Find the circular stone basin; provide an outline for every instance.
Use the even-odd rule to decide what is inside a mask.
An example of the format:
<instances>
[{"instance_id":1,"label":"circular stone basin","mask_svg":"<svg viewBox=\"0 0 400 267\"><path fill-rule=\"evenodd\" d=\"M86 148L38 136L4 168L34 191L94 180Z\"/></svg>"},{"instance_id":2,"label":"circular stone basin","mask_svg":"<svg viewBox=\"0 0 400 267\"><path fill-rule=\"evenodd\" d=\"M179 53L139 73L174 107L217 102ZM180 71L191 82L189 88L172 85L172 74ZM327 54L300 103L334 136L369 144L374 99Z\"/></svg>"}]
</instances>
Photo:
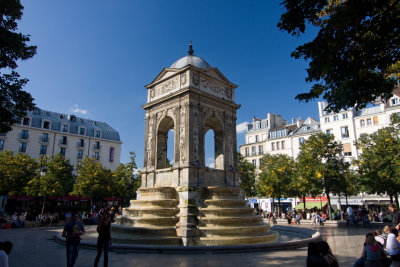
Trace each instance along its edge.
<instances>
[{"instance_id":1,"label":"circular stone basin","mask_svg":"<svg viewBox=\"0 0 400 267\"><path fill-rule=\"evenodd\" d=\"M279 236L276 242L256 244L240 245L201 246L187 246L165 245L145 245L123 244L113 243L110 249L116 251L149 252L154 252L158 253L162 252L167 253L198 253L221 252L243 252L260 251L285 250L308 246L308 242L313 242L321 240L321 236L319 232L312 229L278 225L273 225L270 229L271 232L278 232ZM81 241L81 247L96 248L97 237L96 228L94 227L88 228L86 233ZM66 243L60 232L57 236L57 242Z\"/></svg>"}]
</instances>

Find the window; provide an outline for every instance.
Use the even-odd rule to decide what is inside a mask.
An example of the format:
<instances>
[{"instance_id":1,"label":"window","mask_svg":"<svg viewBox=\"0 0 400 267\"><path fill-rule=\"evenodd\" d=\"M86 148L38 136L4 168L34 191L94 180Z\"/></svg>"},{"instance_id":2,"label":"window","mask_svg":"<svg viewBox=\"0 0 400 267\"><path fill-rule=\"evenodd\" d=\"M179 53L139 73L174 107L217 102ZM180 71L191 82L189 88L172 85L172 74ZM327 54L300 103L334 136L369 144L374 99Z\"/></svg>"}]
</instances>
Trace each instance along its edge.
<instances>
[{"instance_id":1,"label":"window","mask_svg":"<svg viewBox=\"0 0 400 267\"><path fill-rule=\"evenodd\" d=\"M247 146L245 149L245 156L249 156L249 149Z\"/></svg>"},{"instance_id":2,"label":"window","mask_svg":"<svg viewBox=\"0 0 400 267\"><path fill-rule=\"evenodd\" d=\"M26 152L26 143L19 143L19 152L24 153Z\"/></svg>"},{"instance_id":3,"label":"window","mask_svg":"<svg viewBox=\"0 0 400 267\"><path fill-rule=\"evenodd\" d=\"M82 159L83 155L83 150L78 150L77 153L77 157L78 159Z\"/></svg>"},{"instance_id":4,"label":"window","mask_svg":"<svg viewBox=\"0 0 400 267\"><path fill-rule=\"evenodd\" d=\"M85 128L81 127L79 129L79 134L81 135L85 135Z\"/></svg>"},{"instance_id":5,"label":"window","mask_svg":"<svg viewBox=\"0 0 400 267\"><path fill-rule=\"evenodd\" d=\"M281 141L281 149L285 149L285 141Z\"/></svg>"},{"instance_id":6,"label":"window","mask_svg":"<svg viewBox=\"0 0 400 267\"><path fill-rule=\"evenodd\" d=\"M371 118L367 118L367 125L372 125L372 121Z\"/></svg>"},{"instance_id":7,"label":"window","mask_svg":"<svg viewBox=\"0 0 400 267\"><path fill-rule=\"evenodd\" d=\"M279 150L279 142L276 142L276 149Z\"/></svg>"},{"instance_id":8,"label":"window","mask_svg":"<svg viewBox=\"0 0 400 267\"><path fill-rule=\"evenodd\" d=\"M40 154L42 155L46 154L47 148L47 146L45 145L41 145L40 150Z\"/></svg>"},{"instance_id":9,"label":"window","mask_svg":"<svg viewBox=\"0 0 400 267\"><path fill-rule=\"evenodd\" d=\"M48 133L42 133L41 140L41 142L43 142L47 143L48 141Z\"/></svg>"},{"instance_id":10,"label":"window","mask_svg":"<svg viewBox=\"0 0 400 267\"><path fill-rule=\"evenodd\" d=\"M350 156L352 155L351 150L351 144L349 143L345 143L344 145L343 143L343 148L344 156Z\"/></svg>"},{"instance_id":11,"label":"window","mask_svg":"<svg viewBox=\"0 0 400 267\"><path fill-rule=\"evenodd\" d=\"M392 99L392 105L397 105L399 102L397 98L393 98L395 99Z\"/></svg>"},{"instance_id":12,"label":"window","mask_svg":"<svg viewBox=\"0 0 400 267\"><path fill-rule=\"evenodd\" d=\"M275 144L273 141L271 144L271 150L274 151L275 149Z\"/></svg>"},{"instance_id":13,"label":"window","mask_svg":"<svg viewBox=\"0 0 400 267\"><path fill-rule=\"evenodd\" d=\"M60 144L63 145L67 145L67 136L62 136L60 140Z\"/></svg>"},{"instance_id":14,"label":"window","mask_svg":"<svg viewBox=\"0 0 400 267\"><path fill-rule=\"evenodd\" d=\"M333 134L333 129L327 129L326 132L327 135L329 135Z\"/></svg>"},{"instance_id":15,"label":"window","mask_svg":"<svg viewBox=\"0 0 400 267\"><path fill-rule=\"evenodd\" d=\"M29 126L30 124L30 118L24 118L23 121L23 125Z\"/></svg>"},{"instance_id":16,"label":"window","mask_svg":"<svg viewBox=\"0 0 400 267\"><path fill-rule=\"evenodd\" d=\"M28 130L22 130L21 132L20 139L28 139Z\"/></svg>"},{"instance_id":17,"label":"window","mask_svg":"<svg viewBox=\"0 0 400 267\"><path fill-rule=\"evenodd\" d=\"M60 150L60 154L63 156L65 156L66 152L66 148L61 148Z\"/></svg>"},{"instance_id":18,"label":"window","mask_svg":"<svg viewBox=\"0 0 400 267\"><path fill-rule=\"evenodd\" d=\"M252 163L255 167L256 165L256 160L252 160Z\"/></svg>"},{"instance_id":19,"label":"window","mask_svg":"<svg viewBox=\"0 0 400 267\"><path fill-rule=\"evenodd\" d=\"M113 162L114 158L114 147L110 147L109 160L109 162Z\"/></svg>"},{"instance_id":20,"label":"window","mask_svg":"<svg viewBox=\"0 0 400 267\"><path fill-rule=\"evenodd\" d=\"M364 127L365 125L365 121L366 120L362 119L360 121L360 127Z\"/></svg>"},{"instance_id":21,"label":"window","mask_svg":"<svg viewBox=\"0 0 400 267\"><path fill-rule=\"evenodd\" d=\"M254 142L259 142L259 136L257 135L256 134L255 139L256 141Z\"/></svg>"},{"instance_id":22,"label":"window","mask_svg":"<svg viewBox=\"0 0 400 267\"><path fill-rule=\"evenodd\" d=\"M378 117L373 117L373 123L374 125L378 125Z\"/></svg>"},{"instance_id":23,"label":"window","mask_svg":"<svg viewBox=\"0 0 400 267\"><path fill-rule=\"evenodd\" d=\"M44 121L43 124L43 128L45 129L49 129L50 127L50 122L48 121Z\"/></svg>"},{"instance_id":24,"label":"window","mask_svg":"<svg viewBox=\"0 0 400 267\"><path fill-rule=\"evenodd\" d=\"M349 118L348 117L348 115L349 114L346 113L342 114L342 118L345 119Z\"/></svg>"},{"instance_id":25,"label":"window","mask_svg":"<svg viewBox=\"0 0 400 267\"><path fill-rule=\"evenodd\" d=\"M252 156L255 156L256 154L256 147L254 146L251 147L252 151Z\"/></svg>"},{"instance_id":26,"label":"window","mask_svg":"<svg viewBox=\"0 0 400 267\"><path fill-rule=\"evenodd\" d=\"M65 125L65 123L62 127L62 131L64 132L68 132L68 125Z\"/></svg>"},{"instance_id":27,"label":"window","mask_svg":"<svg viewBox=\"0 0 400 267\"><path fill-rule=\"evenodd\" d=\"M325 120L325 124L326 123L330 122L329 117L325 117L324 122Z\"/></svg>"},{"instance_id":28,"label":"window","mask_svg":"<svg viewBox=\"0 0 400 267\"><path fill-rule=\"evenodd\" d=\"M100 159L99 152L96 152L93 154L93 158L97 160L99 160Z\"/></svg>"},{"instance_id":29,"label":"window","mask_svg":"<svg viewBox=\"0 0 400 267\"><path fill-rule=\"evenodd\" d=\"M298 140L299 142L299 146L301 146L305 141L306 140L302 137L301 136Z\"/></svg>"},{"instance_id":30,"label":"window","mask_svg":"<svg viewBox=\"0 0 400 267\"><path fill-rule=\"evenodd\" d=\"M342 127L341 128L341 134L342 138L349 138L349 134L348 127L346 126Z\"/></svg>"},{"instance_id":31,"label":"window","mask_svg":"<svg viewBox=\"0 0 400 267\"><path fill-rule=\"evenodd\" d=\"M78 143L78 147L84 147L85 145L84 139L79 139Z\"/></svg>"},{"instance_id":32,"label":"window","mask_svg":"<svg viewBox=\"0 0 400 267\"><path fill-rule=\"evenodd\" d=\"M1 152L4 148L4 140L0 139L0 150Z\"/></svg>"},{"instance_id":33,"label":"window","mask_svg":"<svg viewBox=\"0 0 400 267\"><path fill-rule=\"evenodd\" d=\"M93 144L93 148L98 150L99 148L100 150L100 142L99 141L95 141L94 146Z\"/></svg>"},{"instance_id":34,"label":"window","mask_svg":"<svg viewBox=\"0 0 400 267\"><path fill-rule=\"evenodd\" d=\"M261 168L262 162L262 158L260 158L259 161L259 165Z\"/></svg>"},{"instance_id":35,"label":"window","mask_svg":"<svg viewBox=\"0 0 400 267\"><path fill-rule=\"evenodd\" d=\"M263 146L261 145L258 146L259 154L259 155L263 154Z\"/></svg>"},{"instance_id":36,"label":"window","mask_svg":"<svg viewBox=\"0 0 400 267\"><path fill-rule=\"evenodd\" d=\"M98 138L102 137L101 136L101 132L100 131L96 131L95 133L95 137Z\"/></svg>"},{"instance_id":37,"label":"window","mask_svg":"<svg viewBox=\"0 0 400 267\"><path fill-rule=\"evenodd\" d=\"M333 118L334 121L338 121L339 120L339 116L338 115L334 115Z\"/></svg>"}]
</instances>

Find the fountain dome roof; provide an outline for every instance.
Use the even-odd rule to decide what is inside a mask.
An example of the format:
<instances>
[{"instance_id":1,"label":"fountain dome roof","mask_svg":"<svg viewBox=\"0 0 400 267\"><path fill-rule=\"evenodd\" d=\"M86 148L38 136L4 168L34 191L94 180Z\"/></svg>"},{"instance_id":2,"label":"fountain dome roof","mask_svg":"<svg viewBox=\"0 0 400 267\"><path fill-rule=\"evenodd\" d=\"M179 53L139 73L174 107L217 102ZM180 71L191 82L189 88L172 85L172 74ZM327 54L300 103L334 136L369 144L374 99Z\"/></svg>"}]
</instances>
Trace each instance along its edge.
<instances>
[{"instance_id":1,"label":"fountain dome roof","mask_svg":"<svg viewBox=\"0 0 400 267\"><path fill-rule=\"evenodd\" d=\"M192 45L190 42L188 53L188 55L181 58L174 62L170 67L171 68L182 68L188 65L192 65L198 68L211 68L211 66L203 59L199 57L193 55L193 52Z\"/></svg>"}]
</instances>

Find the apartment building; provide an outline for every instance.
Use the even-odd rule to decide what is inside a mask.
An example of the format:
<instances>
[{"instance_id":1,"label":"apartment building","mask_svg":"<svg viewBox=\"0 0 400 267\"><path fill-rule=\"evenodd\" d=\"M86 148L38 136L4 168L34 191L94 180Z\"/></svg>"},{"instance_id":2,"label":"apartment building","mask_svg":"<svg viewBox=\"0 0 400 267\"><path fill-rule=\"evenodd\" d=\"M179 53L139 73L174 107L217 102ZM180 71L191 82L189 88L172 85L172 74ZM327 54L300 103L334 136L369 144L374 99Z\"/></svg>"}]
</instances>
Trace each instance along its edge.
<instances>
[{"instance_id":1,"label":"apartment building","mask_svg":"<svg viewBox=\"0 0 400 267\"><path fill-rule=\"evenodd\" d=\"M380 128L387 127L390 123L390 116L394 113L400 113L400 86L393 91L393 95L390 99L384 100L379 99L369 107L359 110L352 108L335 113L324 111L328 104L325 102L318 102L319 122L310 117L303 121L299 119L291 124L287 124L286 122L280 115L268 113L266 119L259 119L254 117L252 121L248 126L248 130L245 137L245 144L240 146L240 153L250 162L258 168L261 164L261 159L266 153L273 154L277 154L282 153L292 157L296 158L300 151L301 144L313 134L321 131L325 133L334 135L335 139L343 144L343 155L346 161L359 158L359 151L355 148L355 143L361 135L375 133Z\"/></svg>"},{"instance_id":2,"label":"apartment building","mask_svg":"<svg viewBox=\"0 0 400 267\"><path fill-rule=\"evenodd\" d=\"M86 157L92 157L99 161L103 167L113 170L115 170L120 163L121 143L119 133L106 123L77 117L74 115L68 115L39 109L37 109L32 112L28 112L26 117L23 118L19 124L14 124L11 131L4 134L0 134L0 151L9 151L25 153L36 159L46 155L51 156L59 153L69 159L71 164L75 166L81 162Z\"/></svg>"},{"instance_id":3,"label":"apartment building","mask_svg":"<svg viewBox=\"0 0 400 267\"><path fill-rule=\"evenodd\" d=\"M291 124L287 124L285 120L280 115L276 114L268 113L266 119L259 119L254 117L252 121L248 126L248 131L246 135L246 143L240 147L240 153L249 161L258 168L262 165L262 158L266 153L273 154L285 154L294 158L298 155L300 145L314 133L320 131L319 123L314 119L310 117L303 121L299 118L294 123L294 119Z\"/></svg>"}]
</instances>

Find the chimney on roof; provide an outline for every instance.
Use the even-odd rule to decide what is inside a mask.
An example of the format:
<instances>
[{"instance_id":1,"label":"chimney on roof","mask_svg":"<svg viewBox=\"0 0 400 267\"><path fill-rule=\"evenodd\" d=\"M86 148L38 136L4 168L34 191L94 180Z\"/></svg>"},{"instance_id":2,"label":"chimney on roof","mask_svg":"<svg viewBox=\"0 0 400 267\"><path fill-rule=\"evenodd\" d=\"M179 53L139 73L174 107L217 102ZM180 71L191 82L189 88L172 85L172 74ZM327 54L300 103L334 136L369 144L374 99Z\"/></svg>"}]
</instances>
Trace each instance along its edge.
<instances>
[{"instance_id":1,"label":"chimney on roof","mask_svg":"<svg viewBox=\"0 0 400 267\"><path fill-rule=\"evenodd\" d=\"M302 122L301 117L297 118L296 124L297 122L297 127L299 127L300 128L303 124L303 120Z\"/></svg>"}]
</instances>

